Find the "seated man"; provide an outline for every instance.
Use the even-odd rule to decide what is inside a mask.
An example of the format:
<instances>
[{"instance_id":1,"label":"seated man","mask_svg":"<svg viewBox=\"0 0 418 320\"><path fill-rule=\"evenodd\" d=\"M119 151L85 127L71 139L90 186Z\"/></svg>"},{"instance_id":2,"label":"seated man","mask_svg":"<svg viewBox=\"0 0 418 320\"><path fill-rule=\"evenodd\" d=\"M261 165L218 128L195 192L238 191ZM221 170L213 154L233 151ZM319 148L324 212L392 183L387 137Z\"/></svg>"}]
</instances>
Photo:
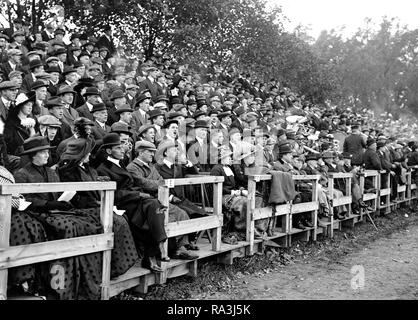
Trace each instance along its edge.
<instances>
[{"instance_id":1,"label":"seated man","mask_svg":"<svg viewBox=\"0 0 418 320\"><path fill-rule=\"evenodd\" d=\"M197 171L190 161L186 160L186 158L179 155L178 145L171 141L165 141L160 144L157 152L163 160L161 164L155 164L156 168L160 174L165 179L169 179L184 178L188 174L197 174ZM204 210L198 207L184 196L184 189L182 186L178 186L171 189L170 201L188 213L192 218L197 217L206 216Z\"/></svg>"},{"instance_id":2,"label":"seated man","mask_svg":"<svg viewBox=\"0 0 418 320\"><path fill-rule=\"evenodd\" d=\"M164 251L164 242L167 238L164 227L165 208L155 199L146 194L140 192L140 188L136 187L133 178L121 161L124 156L122 143L119 135L115 133L109 133L103 137L103 143L100 148L106 152L107 158L98 166L97 171L99 175L106 176L117 183L117 189L115 193L115 206L119 209L126 210L126 212L133 236L137 245L139 244L144 245L144 253L143 266L148 268L153 271L158 272L164 271L158 265L156 259L158 255L161 255L161 261L167 261L166 255Z\"/></svg>"},{"instance_id":3,"label":"seated man","mask_svg":"<svg viewBox=\"0 0 418 320\"><path fill-rule=\"evenodd\" d=\"M153 164L154 155L156 150L155 145L147 141L138 141L136 144L135 149L137 156L127 167L127 169L131 174L135 181L135 185L142 189L142 191L149 194L154 197L158 197L158 187L163 180L162 177ZM169 248L174 248L169 250L175 252L173 258L190 259L194 259L199 257L186 251L189 250L198 250L197 246L190 244L186 236L180 236L172 243L175 238L169 238ZM189 218L186 212L170 202L169 207L169 222L188 220Z\"/></svg>"}]
</instances>

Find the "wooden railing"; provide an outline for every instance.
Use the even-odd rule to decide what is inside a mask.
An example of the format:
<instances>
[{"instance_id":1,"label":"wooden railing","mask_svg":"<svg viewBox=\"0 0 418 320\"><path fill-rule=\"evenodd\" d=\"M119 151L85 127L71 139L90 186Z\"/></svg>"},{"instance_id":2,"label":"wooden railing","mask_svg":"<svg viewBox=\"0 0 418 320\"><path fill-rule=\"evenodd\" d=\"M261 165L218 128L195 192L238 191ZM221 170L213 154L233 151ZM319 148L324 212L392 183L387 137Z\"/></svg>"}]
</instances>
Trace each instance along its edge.
<instances>
[{"instance_id":1,"label":"wooden railing","mask_svg":"<svg viewBox=\"0 0 418 320\"><path fill-rule=\"evenodd\" d=\"M260 208L256 208L256 193L257 183L263 181L270 181L273 177L269 174L265 175L249 175L248 180L248 196L247 213L246 236L246 241L249 242L249 253L254 255L255 231L255 221L262 219L277 217L281 217L281 229L273 236L269 237L269 240L284 237L285 239L286 245L290 245L291 239L291 235L299 232L300 231L292 228L292 215L305 212L311 212L312 216L311 217L314 227L303 231L308 232L312 229L313 235L313 239L316 240L316 233L318 204L317 200L318 196L317 192L318 188L319 175L292 175L292 179L295 181L305 181L312 182L312 201L303 203L293 204L293 201L288 201L287 203L279 205L275 205L275 209L271 206Z\"/></svg>"},{"instance_id":2,"label":"wooden railing","mask_svg":"<svg viewBox=\"0 0 418 320\"><path fill-rule=\"evenodd\" d=\"M108 297L108 286L110 279L110 273L111 251L113 248L113 213L114 191L116 188L116 182L80 182L74 183L54 183L10 184L0 185L0 299L7 299L7 286L8 268L15 267L86 254L97 252L103 252L102 285L102 296ZM62 192L67 191L97 191L101 191L101 205L100 210L101 220L103 227L103 234L92 235L17 246L9 246L10 229L12 209L11 204L12 195L35 193Z\"/></svg>"}]
</instances>

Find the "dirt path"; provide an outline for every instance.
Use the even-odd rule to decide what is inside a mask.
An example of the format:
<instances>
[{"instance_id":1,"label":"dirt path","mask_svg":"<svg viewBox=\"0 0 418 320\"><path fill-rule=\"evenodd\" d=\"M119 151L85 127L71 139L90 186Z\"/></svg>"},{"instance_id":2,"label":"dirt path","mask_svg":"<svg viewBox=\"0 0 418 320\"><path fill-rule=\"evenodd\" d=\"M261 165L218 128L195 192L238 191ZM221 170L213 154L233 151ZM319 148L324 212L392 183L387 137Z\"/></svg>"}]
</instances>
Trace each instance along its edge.
<instances>
[{"instance_id":1,"label":"dirt path","mask_svg":"<svg viewBox=\"0 0 418 320\"><path fill-rule=\"evenodd\" d=\"M414 225L407 229L397 232L386 238L381 238L367 245L361 250L349 254L336 261L330 261L326 258L322 257L312 261L297 261L293 264L285 266L280 270L261 275L248 275L232 282L235 289L233 294L217 293L205 297L205 299L350 299L418 299L418 226ZM353 281L354 275L361 276L361 267L352 270L353 266L362 266L364 270L364 288L361 280ZM352 288L352 281L357 289Z\"/></svg>"}]
</instances>

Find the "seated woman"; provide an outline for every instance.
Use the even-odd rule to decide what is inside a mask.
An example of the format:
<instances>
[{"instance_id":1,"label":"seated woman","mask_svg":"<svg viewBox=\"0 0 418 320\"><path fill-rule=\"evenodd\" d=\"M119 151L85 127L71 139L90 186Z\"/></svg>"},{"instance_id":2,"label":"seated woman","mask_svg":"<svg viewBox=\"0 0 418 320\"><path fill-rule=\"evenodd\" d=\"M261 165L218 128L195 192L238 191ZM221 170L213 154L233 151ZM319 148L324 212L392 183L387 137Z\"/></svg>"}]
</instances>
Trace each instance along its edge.
<instances>
[{"instance_id":1,"label":"seated woman","mask_svg":"<svg viewBox=\"0 0 418 320\"><path fill-rule=\"evenodd\" d=\"M10 110L4 129L4 138L10 154L17 155L23 151L23 141L36 134L36 120L32 118L32 107L35 100L35 95L28 96L21 92L16 99L16 106Z\"/></svg>"},{"instance_id":2,"label":"seated woman","mask_svg":"<svg viewBox=\"0 0 418 320\"><path fill-rule=\"evenodd\" d=\"M100 181L96 170L89 166L89 157L95 143L93 138L84 139L80 138L69 143L58 164L58 174L62 182L79 182ZM124 273L131 267L132 267L139 258L126 216L122 216L113 214L114 247L112 251L111 260L111 277L115 277ZM99 191L83 191L78 193L71 199L71 203L75 208L82 209L95 208L94 213L99 219L100 215L100 203L101 199Z\"/></svg>"},{"instance_id":3,"label":"seated woman","mask_svg":"<svg viewBox=\"0 0 418 320\"><path fill-rule=\"evenodd\" d=\"M41 222L46 231L48 241L102 233L102 227L100 221L93 211L74 209L70 203L58 200L58 193L51 192L49 193L27 194L26 198L31 204L27 210L31 215ZM56 273L58 269L63 271L62 283L56 284L50 281L52 289L56 292L61 299L98 299L100 295L101 274L102 268L100 253L93 253L79 256L51 261L51 272ZM15 172L15 179L17 183L37 183L60 182L59 178L55 171L46 166L49 156L50 145L44 137L36 136L25 140L23 145L24 149L23 155L28 154L31 162Z\"/></svg>"},{"instance_id":4,"label":"seated woman","mask_svg":"<svg viewBox=\"0 0 418 320\"><path fill-rule=\"evenodd\" d=\"M11 204L12 208L9 242L11 246L25 245L40 242L46 241L46 236L45 231L41 223L31 215L23 211L18 211L20 202L24 200L23 196L12 196ZM48 295L42 283L43 276L47 271L46 264L38 263L8 269L8 296L23 295L33 295L37 294L44 295ZM15 180L12 174L4 167L7 161L7 154L4 146L3 125L0 120L0 185L7 184L14 184Z\"/></svg>"},{"instance_id":5,"label":"seated woman","mask_svg":"<svg viewBox=\"0 0 418 320\"><path fill-rule=\"evenodd\" d=\"M247 201L248 191L237 184L232 166L232 158L233 152L227 147L225 148L221 148L219 158L221 163L214 166L211 170L210 175L215 176L223 176L225 179L223 185L223 206L225 210L225 223L227 235L223 239L224 242L236 242L232 239L237 237L237 240L243 240L246 229L246 221ZM260 206L263 198L257 197L258 199L256 206ZM258 230L255 235L259 235Z\"/></svg>"}]
</instances>

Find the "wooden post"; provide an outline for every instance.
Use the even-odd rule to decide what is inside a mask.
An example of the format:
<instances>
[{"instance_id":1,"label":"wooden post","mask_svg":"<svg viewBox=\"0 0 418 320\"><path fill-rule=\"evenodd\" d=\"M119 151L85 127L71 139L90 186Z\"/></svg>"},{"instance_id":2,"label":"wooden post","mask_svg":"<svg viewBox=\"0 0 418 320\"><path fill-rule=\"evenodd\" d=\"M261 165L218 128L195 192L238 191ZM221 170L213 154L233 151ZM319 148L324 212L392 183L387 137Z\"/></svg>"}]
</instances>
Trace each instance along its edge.
<instances>
[{"instance_id":1,"label":"wooden post","mask_svg":"<svg viewBox=\"0 0 418 320\"><path fill-rule=\"evenodd\" d=\"M215 183L213 186L213 214L217 216L223 224L222 205L222 195L223 183L221 182L219 183ZM222 226L222 224L220 227L216 228L213 230L212 241L212 250L215 251L219 251L221 248Z\"/></svg>"},{"instance_id":2,"label":"wooden post","mask_svg":"<svg viewBox=\"0 0 418 320\"><path fill-rule=\"evenodd\" d=\"M334 207L333 203L334 197L333 199L334 184L334 180L331 176L329 179L328 177L328 189L330 197L331 209L331 219L330 217L331 222L329 234L330 239L331 238L333 238L334 222Z\"/></svg>"},{"instance_id":3,"label":"wooden post","mask_svg":"<svg viewBox=\"0 0 418 320\"><path fill-rule=\"evenodd\" d=\"M257 182L253 179L249 178L248 183L248 200L247 204L246 227L246 241L249 242L249 254L252 255L254 254L254 231L255 225L253 217L253 215L255 208L256 183Z\"/></svg>"},{"instance_id":4,"label":"wooden post","mask_svg":"<svg viewBox=\"0 0 418 320\"><path fill-rule=\"evenodd\" d=\"M101 206L100 210L101 220L105 234L112 233L113 227L113 215L114 195L114 191L107 190L101 192ZM109 289L111 269L111 254L112 250L103 251L102 281L101 298L103 300L109 300ZM112 247L113 249L113 242Z\"/></svg>"},{"instance_id":5,"label":"wooden post","mask_svg":"<svg viewBox=\"0 0 418 320\"><path fill-rule=\"evenodd\" d=\"M318 214L318 210L316 210L311 213L311 215L312 221L314 225L313 234L313 241L316 241L317 239L317 224L318 226L317 220ZM317 179L313 181L312 188L312 201L318 203L318 186L319 180Z\"/></svg>"},{"instance_id":6,"label":"wooden post","mask_svg":"<svg viewBox=\"0 0 418 320\"><path fill-rule=\"evenodd\" d=\"M9 240L10 236L11 218L11 195L6 195L0 194L0 248L8 248L10 243ZM0 300L7 300L7 290L8 270L4 269L0 271Z\"/></svg>"},{"instance_id":7,"label":"wooden post","mask_svg":"<svg viewBox=\"0 0 418 320\"><path fill-rule=\"evenodd\" d=\"M164 227L166 231L169 220L169 190L170 180L166 180L168 184L163 185L158 187L158 199L162 204L163 205L167 207L167 208L164 220ZM168 252L168 239L167 239L164 244L164 249L167 254ZM166 266L165 263L161 263L164 270Z\"/></svg>"}]
</instances>

